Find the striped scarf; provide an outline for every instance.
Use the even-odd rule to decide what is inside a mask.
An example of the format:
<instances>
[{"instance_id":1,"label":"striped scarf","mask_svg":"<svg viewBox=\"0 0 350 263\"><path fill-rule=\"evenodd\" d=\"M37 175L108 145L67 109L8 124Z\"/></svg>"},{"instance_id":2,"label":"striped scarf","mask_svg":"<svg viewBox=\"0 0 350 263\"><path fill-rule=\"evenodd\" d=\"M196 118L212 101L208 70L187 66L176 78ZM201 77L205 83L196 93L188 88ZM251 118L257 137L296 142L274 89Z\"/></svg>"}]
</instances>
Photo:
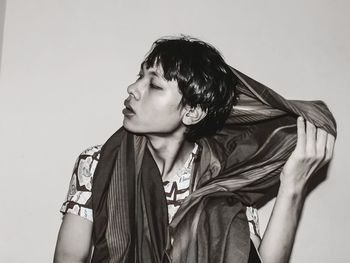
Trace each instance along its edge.
<instances>
[{"instance_id":1,"label":"striped scarf","mask_svg":"<svg viewBox=\"0 0 350 263\"><path fill-rule=\"evenodd\" d=\"M168 220L166 200L159 170L146 145L146 138L128 132L122 127L103 145L99 162L95 171L92 194L94 223L93 232L94 252L91 262L153 262L171 262L175 263L196 262L206 263L213 262L257 262L255 249L249 238L249 229L245 211L245 206L254 206L265 197L270 188L279 183L279 176L286 161L296 146L296 117L302 116L307 120L336 136L336 123L326 105L320 101L305 101L287 100L265 86L232 68L239 81L237 88L238 100L225 124L224 128L211 137L206 137L196 141L199 146L197 158L193 165L190 186L190 194L183 202L169 225Z\"/></svg>"}]
</instances>

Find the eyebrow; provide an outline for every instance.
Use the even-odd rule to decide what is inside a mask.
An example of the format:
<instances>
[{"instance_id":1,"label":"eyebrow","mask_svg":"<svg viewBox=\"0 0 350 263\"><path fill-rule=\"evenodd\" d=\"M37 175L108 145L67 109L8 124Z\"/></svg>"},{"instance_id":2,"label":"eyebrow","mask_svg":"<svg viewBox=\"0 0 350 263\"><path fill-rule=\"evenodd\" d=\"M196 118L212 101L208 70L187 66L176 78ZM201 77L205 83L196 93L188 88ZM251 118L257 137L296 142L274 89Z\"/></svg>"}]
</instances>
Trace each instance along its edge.
<instances>
[{"instance_id":1,"label":"eyebrow","mask_svg":"<svg viewBox=\"0 0 350 263\"><path fill-rule=\"evenodd\" d=\"M149 71L149 74L153 76L155 76L159 78L163 79L165 78L158 73L159 72L153 71Z\"/></svg>"},{"instance_id":2,"label":"eyebrow","mask_svg":"<svg viewBox=\"0 0 350 263\"><path fill-rule=\"evenodd\" d=\"M159 73L156 71L152 70L147 72L151 75L165 80L164 76L163 76ZM140 72L143 72L145 67L145 62L142 62L140 66Z\"/></svg>"}]
</instances>

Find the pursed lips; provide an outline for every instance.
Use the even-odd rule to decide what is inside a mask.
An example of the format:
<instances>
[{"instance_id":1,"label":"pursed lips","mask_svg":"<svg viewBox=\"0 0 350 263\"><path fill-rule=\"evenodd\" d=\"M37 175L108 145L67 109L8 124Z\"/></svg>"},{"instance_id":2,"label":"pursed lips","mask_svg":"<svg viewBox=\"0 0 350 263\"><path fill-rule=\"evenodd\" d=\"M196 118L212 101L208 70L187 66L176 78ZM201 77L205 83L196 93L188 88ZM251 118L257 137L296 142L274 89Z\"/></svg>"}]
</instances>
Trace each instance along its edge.
<instances>
[{"instance_id":1,"label":"pursed lips","mask_svg":"<svg viewBox=\"0 0 350 263\"><path fill-rule=\"evenodd\" d=\"M135 113L134 109L132 108L129 102L130 101L125 100L124 103L124 105L126 108L134 113Z\"/></svg>"}]
</instances>

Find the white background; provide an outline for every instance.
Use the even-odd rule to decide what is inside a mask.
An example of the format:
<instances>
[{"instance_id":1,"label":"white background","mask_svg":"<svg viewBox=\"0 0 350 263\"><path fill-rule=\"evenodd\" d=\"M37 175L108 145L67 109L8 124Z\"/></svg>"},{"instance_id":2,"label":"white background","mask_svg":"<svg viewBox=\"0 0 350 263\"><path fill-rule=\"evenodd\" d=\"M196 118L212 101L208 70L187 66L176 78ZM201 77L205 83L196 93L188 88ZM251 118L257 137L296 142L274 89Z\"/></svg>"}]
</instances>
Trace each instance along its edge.
<instances>
[{"instance_id":1,"label":"white background","mask_svg":"<svg viewBox=\"0 0 350 263\"><path fill-rule=\"evenodd\" d=\"M0 91L0 198L1 202L0 231L0 262L51 262L61 218L59 210L68 189L68 185L75 160L82 150L92 145L103 143L122 123L122 102L127 97L126 86L135 80L139 65L154 40L165 35L189 34L211 43L221 51L229 64L275 90L287 98L308 100L319 99L326 101L338 121L339 132L334 159L330 166L327 180L314 190L307 199L297 236L291 262L346 262L348 257L350 212L349 207L349 158L350 36L349 1L324 0L314 1L280 1L276 0L254 1L132 1L50 0L0 0L0 35L3 28L2 45ZM262 229L266 224L273 202L260 211Z\"/></svg>"}]
</instances>

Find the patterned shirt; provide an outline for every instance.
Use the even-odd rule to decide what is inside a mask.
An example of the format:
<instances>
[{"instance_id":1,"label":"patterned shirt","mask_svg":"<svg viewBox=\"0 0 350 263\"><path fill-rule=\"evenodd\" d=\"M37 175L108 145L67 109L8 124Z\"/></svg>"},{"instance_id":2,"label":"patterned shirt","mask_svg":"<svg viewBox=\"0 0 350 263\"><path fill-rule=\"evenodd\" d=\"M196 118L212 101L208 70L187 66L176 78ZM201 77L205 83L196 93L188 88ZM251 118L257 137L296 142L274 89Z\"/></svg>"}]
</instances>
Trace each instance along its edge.
<instances>
[{"instance_id":1,"label":"patterned shirt","mask_svg":"<svg viewBox=\"0 0 350 263\"><path fill-rule=\"evenodd\" d=\"M82 217L93 222L92 199L91 200L93 175L99 160L102 145L96 145L85 150L80 154L75 163L71 179L67 196L60 210L61 214L71 213ZM182 168L178 171L174 177L163 182L165 193L167 199L169 223L170 223L182 202L189 194L189 189L190 179L193 162L197 153L198 145L195 143L193 150ZM251 234L258 236L260 236L259 229L259 223L257 209L251 207L247 207L246 213Z\"/></svg>"},{"instance_id":2,"label":"patterned shirt","mask_svg":"<svg viewBox=\"0 0 350 263\"><path fill-rule=\"evenodd\" d=\"M191 171L193 162L198 148L198 144L195 144L194 148L191 153L189 157L182 168L178 172L177 170L176 176L163 182L165 193L167 200L169 224L172 220L172 219L183 201L189 194L189 190Z\"/></svg>"}]
</instances>

